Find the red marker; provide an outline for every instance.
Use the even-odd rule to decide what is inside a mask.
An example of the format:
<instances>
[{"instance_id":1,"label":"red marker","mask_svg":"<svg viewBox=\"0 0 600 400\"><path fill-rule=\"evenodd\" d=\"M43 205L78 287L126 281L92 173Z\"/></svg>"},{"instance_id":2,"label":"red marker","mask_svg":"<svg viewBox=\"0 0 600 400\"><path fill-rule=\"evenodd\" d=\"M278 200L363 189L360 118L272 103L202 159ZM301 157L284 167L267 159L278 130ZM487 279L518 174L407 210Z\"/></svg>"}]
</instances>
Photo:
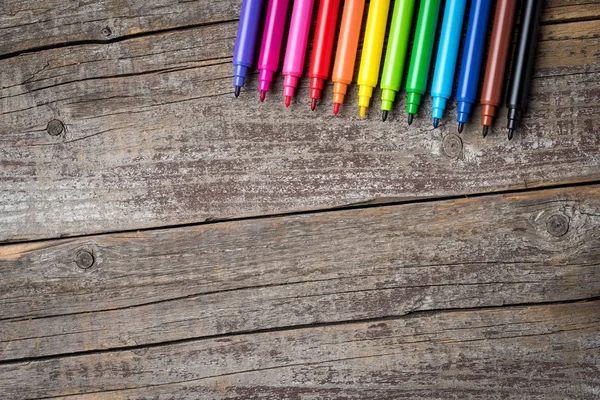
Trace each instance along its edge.
<instances>
[{"instance_id":1,"label":"red marker","mask_svg":"<svg viewBox=\"0 0 600 400\"><path fill-rule=\"evenodd\" d=\"M321 0L319 8L309 72L310 82L310 86L311 110L315 110L317 101L320 97L323 89L324 83L328 78L331 66L331 61L334 42L337 24L340 0Z\"/></svg>"}]
</instances>

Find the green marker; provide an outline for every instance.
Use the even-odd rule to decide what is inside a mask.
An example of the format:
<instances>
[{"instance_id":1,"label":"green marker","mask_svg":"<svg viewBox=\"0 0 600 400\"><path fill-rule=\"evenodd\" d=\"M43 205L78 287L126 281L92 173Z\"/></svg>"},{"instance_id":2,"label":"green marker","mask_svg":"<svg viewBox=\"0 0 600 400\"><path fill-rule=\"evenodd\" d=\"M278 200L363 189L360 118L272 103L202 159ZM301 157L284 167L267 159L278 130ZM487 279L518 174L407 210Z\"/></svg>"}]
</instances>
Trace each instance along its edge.
<instances>
[{"instance_id":1,"label":"green marker","mask_svg":"<svg viewBox=\"0 0 600 400\"><path fill-rule=\"evenodd\" d=\"M408 94L407 101L408 125L412 124L413 118L417 111L421 101L421 97L426 91L429 72L441 0L422 0L420 6L410 66L406 86L406 90Z\"/></svg>"},{"instance_id":2,"label":"green marker","mask_svg":"<svg viewBox=\"0 0 600 400\"><path fill-rule=\"evenodd\" d=\"M382 96L382 101L381 105L382 113L382 120L386 121L388 113L391 109L397 93L400 89L402 80L408 44L410 37L411 27L414 10L415 0L396 0L395 2L386 55L383 72L381 80Z\"/></svg>"}]
</instances>

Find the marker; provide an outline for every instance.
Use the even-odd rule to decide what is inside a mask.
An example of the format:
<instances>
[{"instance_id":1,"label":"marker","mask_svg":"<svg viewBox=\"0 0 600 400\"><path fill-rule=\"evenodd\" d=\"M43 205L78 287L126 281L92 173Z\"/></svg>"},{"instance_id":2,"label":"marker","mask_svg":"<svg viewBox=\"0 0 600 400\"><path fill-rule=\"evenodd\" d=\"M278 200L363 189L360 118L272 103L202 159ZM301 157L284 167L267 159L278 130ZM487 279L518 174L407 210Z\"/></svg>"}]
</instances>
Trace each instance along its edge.
<instances>
[{"instance_id":1,"label":"marker","mask_svg":"<svg viewBox=\"0 0 600 400\"><path fill-rule=\"evenodd\" d=\"M499 0L497 4L491 40L488 55L487 64L481 97L482 113L483 137L487 136L497 109L501 102L502 92L510 46L514 20L516 12L517 0Z\"/></svg>"},{"instance_id":2,"label":"marker","mask_svg":"<svg viewBox=\"0 0 600 400\"><path fill-rule=\"evenodd\" d=\"M307 44L314 0L295 0L292 15L283 69L284 81L284 91L286 107L289 107L290 103L295 91L298 82L298 78L302 75Z\"/></svg>"},{"instance_id":3,"label":"marker","mask_svg":"<svg viewBox=\"0 0 600 400\"><path fill-rule=\"evenodd\" d=\"M407 102L408 124L412 124L413 119L418 110L422 96L426 90L431 60L441 0L422 0L420 6L409 70L406 86L407 96Z\"/></svg>"},{"instance_id":4,"label":"marker","mask_svg":"<svg viewBox=\"0 0 600 400\"><path fill-rule=\"evenodd\" d=\"M458 112L457 116L458 128L458 132L462 133L464 126L467 121L473 105L477 99L477 92L480 72L486 38L489 16L492 0L473 0L471 4L467 34L463 53L461 69L456 98L458 102Z\"/></svg>"},{"instance_id":5,"label":"marker","mask_svg":"<svg viewBox=\"0 0 600 400\"><path fill-rule=\"evenodd\" d=\"M269 3L264 30L260 55L258 64L259 72L259 79L260 101L264 101L274 74L278 69L285 24L289 0L270 0Z\"/></svg>"},{"instance_id":6,"label":"marker","mask_svg":"<svg viewBox=\"0 0 600 400\"><path fill-rule=\"evenodd\" d=\"M244 0L242 4L238 29L237 38L234 50L233 62L234 66L234 77L235 97L239 96L241 87L243 87L246 76L247 76L248 68L252 65L260 19L262 0Z\"/></svg>"},{"instance_id":7,"label":"marker","mask_svg":"<svg viewBox=\"0 0 600 400\"><path fill-rule=\"evenodd\" d=\"M331 65L331 61L339 11L340 0L321 0L319 8L314 40L309 71L310 83L311 110L315 110L318 98L320 99L325 80L328 78Z\"/></svg>"},{"instance_id":8,"label":"marker","mask_svg":"<svg viewBox=\"0 0 600 400\"><path fill-rule=\"evenodd\" d=\"M400 90L406 58L408 44L410 37L411 28L415 4L415 0L396 0L395 3L390 30L384 66L381 79L382 97L381 108L383 122L387 119L388 113L391 109L397 93Z\"/></svg>"},{"instance_id":9,"label":"marker","mask_svg":"<svg viewBox=\"0 0 600 400\"><path fill-rule=\"evenodd\" d=\"M365 0L345 0L337 48L336 57L332 74L332 80L334 84L333 91L334 115L337 115L341 104L343 104L348 85L352 82L357 51L365 4Z\"/></svg>"},{"instance_id":10,"label":"marker","mask_svg":"<svg viewBox=\"0 0 600 400\"><path fill-rule=\"evenodd\" d=\"M360 117L364 118L372 96L373 89L377 84L387 22L390 0L371 0L369 8L361 61L358 78Z\"/></svg>"},{"instance_id":11,"label":"marker","mask_svg":"<svg viewBox=\"0 0 600 400\"><path fill-rule=\"evenodd\" d=\"M507 101L508 115L508 138L511 140L522 115L527 109L530 84L533 73L534 62L542 5L540 0L525 0L522 8L520 26L512 68L512 76L509 85Z\"/></svg>"},{"instance_id":12,"label":"marker","mask_svg":"<svg viewBox=\"0 0 600 400\"><path fill-rule=\"evenodd\" d=\"M447 0L445 8L444 16L440 38L434 75L431 92L432 100L432 115L434 128L437 128L442 117L448 100L451 96L452 92L457 61L467 0Z\"/></svg>"}]
</instances>

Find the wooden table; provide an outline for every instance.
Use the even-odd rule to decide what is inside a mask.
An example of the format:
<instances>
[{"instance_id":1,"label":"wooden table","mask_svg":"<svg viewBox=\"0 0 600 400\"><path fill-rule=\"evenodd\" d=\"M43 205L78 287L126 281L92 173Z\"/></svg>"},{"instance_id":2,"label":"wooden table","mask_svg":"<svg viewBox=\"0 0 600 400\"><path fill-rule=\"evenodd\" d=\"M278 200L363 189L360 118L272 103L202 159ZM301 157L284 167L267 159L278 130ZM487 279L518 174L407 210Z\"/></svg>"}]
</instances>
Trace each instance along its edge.
<instances>
[{"instance_id":1,"label":"wooden table","mask_svg":"<svg viewBox=\"0 0 600 400\"><path fill-rule=\"evenodd\" d=\"M358 119L357 88L353 86L339 117L333 117L328 85L316 113L309 112L308 80L303 78L291 108L284 109L280 75L264 105L259 103L255 70L238 100L233 98L231 59L241 1L103 0L99 1L3 0L0 4L0 395L1 399L404 399L599 399L600 390L600 0L546 1L530 107L514 141L507 142L503 110L489 137L483 140L477 116L460 137L455 134L455 102L438 130L431 127L429 98L412 127L406 126L403 95L385 124L378 118L379 91L365 121Z\"/></svg>"}]
</instances>

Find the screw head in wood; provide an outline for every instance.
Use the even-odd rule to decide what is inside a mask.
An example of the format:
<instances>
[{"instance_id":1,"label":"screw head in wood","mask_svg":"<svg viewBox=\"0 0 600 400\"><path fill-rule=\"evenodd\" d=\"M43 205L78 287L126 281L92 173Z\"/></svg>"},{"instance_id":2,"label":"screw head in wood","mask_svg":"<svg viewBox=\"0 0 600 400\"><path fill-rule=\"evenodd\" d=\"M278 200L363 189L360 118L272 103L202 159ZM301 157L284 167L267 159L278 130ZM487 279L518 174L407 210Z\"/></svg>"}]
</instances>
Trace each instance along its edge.
<instances>
[{"instance_id":1,"label":"screw head in wood","mask_svg":"<svg viewBox=\"0 0 600 400\"><path fill-rule=\"evenodd\" d=\"M101 34L106 37L108 37L112 35L112 29L111 31L110 27L107 26L101 30Z\"/></svg>"},{"instance_id":2,"label":"screw head in wood","mask_svg":"<svg viewBox=\"0 0 600 400\"><path fill-rule=\"evenodd\" d=\"M86 250L81 250L83 251L78 252L76 256L76 263L78 267L83 269L87 269L93 266L94 262L94 257L92 253Z\"/></svg>"},{"instance_id":3,"label":"screw head in wood","mask_svg":"<svg viewBox=\"0 0 600 400\"><path fill-rule=\"evenodd\" d=\"M54 119L49 122L47 126L47 131L49 135L53 136L57 136L61 134L64 130L64 124L59 120Z\"/></svg>"},{"instance_id":4,"label":"screw head in wood","mask_svg":"<svg viewBox=\"0 0 600 400\"><path fill-rule=\"evenodd\" d=\"M546 223L546 227L548 232L555 237L559 237L563 236L568 232L569 228L569 221L567 217L559 214L556 214L549 217Z\"/></svg>"},{"instance_id":5,"label":"screw head in wood","mask_svg":"<svg viewBox=\"0 0 600 400\"><path fill-rule=\"evenodd\" d=\"M454 134L449 134L444 137L443 142L443 150L446 155L451 158L459 158L462 154L463 147L463 143L461 139L458 135Z\"/></svg>"}]
</instances>

